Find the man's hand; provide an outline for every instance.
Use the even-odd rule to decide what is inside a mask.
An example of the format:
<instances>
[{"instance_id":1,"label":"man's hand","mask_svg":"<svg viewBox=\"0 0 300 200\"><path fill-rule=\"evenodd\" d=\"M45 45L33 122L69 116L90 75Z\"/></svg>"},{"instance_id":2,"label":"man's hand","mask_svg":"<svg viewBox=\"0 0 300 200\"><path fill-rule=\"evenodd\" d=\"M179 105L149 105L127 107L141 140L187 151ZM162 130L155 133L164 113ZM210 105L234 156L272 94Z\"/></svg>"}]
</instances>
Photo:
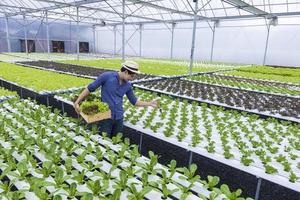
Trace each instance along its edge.
<instances>
[{"instance_id":1,"label":"man's hand","mask_svg":"<svg viewBox=\"0 0 300 200\"><path fill-rule=\"evenodd\" d=\"M73 106L75 110L79 115L80 112L80 108L79 104L75 102L73 105Z\"/></svg>"},{"instance_id":2,"label":"man's hand","mask_svg":"<svg viewBox=\"0 0 300 200\"><path fill-rule=\"evenodd\" d=\"M152 106L154 108L158 107L158 102L155 100L149 102L149 106Z\"/></svg>"}]
</instances>

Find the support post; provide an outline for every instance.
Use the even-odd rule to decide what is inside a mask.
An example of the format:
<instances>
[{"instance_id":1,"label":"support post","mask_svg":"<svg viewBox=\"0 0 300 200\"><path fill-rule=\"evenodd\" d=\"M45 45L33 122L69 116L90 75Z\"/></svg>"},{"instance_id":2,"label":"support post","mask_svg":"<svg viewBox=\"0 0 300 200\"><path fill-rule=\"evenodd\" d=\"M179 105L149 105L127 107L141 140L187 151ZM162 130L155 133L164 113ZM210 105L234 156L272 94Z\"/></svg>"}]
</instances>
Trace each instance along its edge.
<instances>
[{"instance_id":1,"label":"support post","mask_svg":"<svg viewBox=\"0 0 300 200\"><path fill-rule=\"evenodd\" d=\"M76 40L77 54L77 60L79 60L79 7L76 7L76 23L77 21L76 28Z\"/></svg>"},{"instance_id":2,"label":"support post","mask_svg":"<svg viewBox=\"0 0 300 200\"><path fill-rule=\"evenodd\" d=\"M190 151L189 161L188 165L189 167L192 163L193 157L193 153L194 152Z\"/></svg>"},{"instance_id":3,"label":"support post","mask_svg":"<svg viewBox=\"0 0 300 200\"><path fill-rule=\"evenodd\" d=\"M259 196L260 190L262 180L259 176L258 178L257 187L256 189L255 200L259 200Z\"/></svg>"},{"instance_id":4,"label":"support post","mask_svg":"<svg viewBox=\"0 0 300 200\"><path fill-rule=\"evenodd\" d=\"M25 48L27 56L28 56L28 49L27 34L27 24L25 15L23 15L24 30L24 36L25 44Z\"/></svg>"},{"instance_id":5,"label":"support post","mask_svg":"<svg viewBox=\"0 0 300 200\"><path fill-rule=\"evenodd\" d=\"M174 31L176 24L177 23L172 23L171 36L171 50L170 59L173 59L173 50L174 36Z\"/></svg>"},{"instance_id":6,"label":"support post","mask_svg":"<svg viewBox=\"0 0 300 200\"><path fill-rule=\"evenodd\" d=\"M141 23L139 26L139 33L140 37L139 40L140 38L139 45L139 57L143 56L142 55L142 34L143 26Z\"/></svg>"},{"instance_id":7,"label":"support post","mask_svg":"<svg viewBox=\"0 0 300 200\"><path fill-rule=\"evenodd\" d=\"M8 18L8 16L5 16L5 20L6 30L6 35L7 45L7 49L10 54L11 51L10 40L9 33Z\"/></svg>"},{"instance_id":8,"label":"support post","mask_svg":"<svg viewBox=\"0 0 300 200\"><path fill-rule=\"evenodd\" d=\"M270 28L270 22L267 22L267 35L265 47L264 55L263 62L263 66L264 64L265 66L267 53L269 40Z\"/></svg>"},{"instance_id":9,"label":"support post","mask_svg":"<svg viewBox=\"0 0 300 200\"><path fill-rule=\"evenodd\" d=\"M96 52L96 33L95 28L96 28L94 24L93 26L93 50L95 54Z\"/></svg>"},{"instance_id":10,"label":"support post","mask_svg":"<svg viewBox=\"0 0 300 200\"><path fill-rule=\"evenodd\" d=\"M220 23L218 21L214 21L214 25L212 31L213 32L212 43L211 49L210 62L212 62L213 58L214 47L215 37L215 31L217 24L218 23Z\"/></svg>"},{"instance_id":11,"label":"support post","mask_svg":"<svg viewBox=\"0 0 300 200\"><path fill-rule=\"evenodd\" d=\"M114 58L116 55L116 36L117 26L115 26L113 27L114 37Z\"/></svg>"},{"instance_id":12,"label":"support post","mask_svg":"<svg viewBox=\"0 0 300 200\"><path fill-rule=\"evenodd\" d=\"M122 60L124 63L125 59L125 0L122 0Z\"/></svg>"},{"instance_id":13,"label":"support post","mask_svg":"<svg viewBox=\"0 0 300 200\"><path fill-rule=\"evenodd\" d=\"M193 26L192 41L191 50L190 59L189 70L189 74L191 77L193 64L194 54L195 43L196 29L197 18L198 6L198 0L194 0L195 4L194 13Z\"/></svg>"},{"instance_id":14,"label":"support post","mask_svg":"<svg viewBox=\"0 0 300 200\"><path fill-rule=\"evenodd\" d=\"M141 155L142 151L142 144L143 138L143 134L141 131L140 135L139 148L139 152Z\"/></svg>"},{"instance_id":15,"label":"support post","mask_svg":"<svg viewBox=\"0 0 300 200\"><path fill-rule=\"evenodd\" d=\"M49 33L49 28L48 17L48 13L46 10L46 34L47 40L46 38L47 42L47 53L50 53L50 48Z\"/></svg>"}]
</instances>

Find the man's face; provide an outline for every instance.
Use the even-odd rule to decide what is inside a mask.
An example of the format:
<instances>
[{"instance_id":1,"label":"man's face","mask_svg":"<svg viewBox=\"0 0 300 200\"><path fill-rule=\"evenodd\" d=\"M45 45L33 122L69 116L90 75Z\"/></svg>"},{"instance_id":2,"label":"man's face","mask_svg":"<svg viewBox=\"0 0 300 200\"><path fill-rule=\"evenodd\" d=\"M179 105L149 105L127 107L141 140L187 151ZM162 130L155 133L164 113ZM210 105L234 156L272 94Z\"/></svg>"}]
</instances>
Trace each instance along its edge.
<instances>
[{"instance_id":1,"label":"man's face","mask_svg":"<svg viewBox=\"0 0 300 200\"><path fill-rule=\"evenodd\" d=\"M134 78L135 74L132 74L127 71L125 71L125 80L128 81L132 81Z\"/></svg>"}]
</instances>

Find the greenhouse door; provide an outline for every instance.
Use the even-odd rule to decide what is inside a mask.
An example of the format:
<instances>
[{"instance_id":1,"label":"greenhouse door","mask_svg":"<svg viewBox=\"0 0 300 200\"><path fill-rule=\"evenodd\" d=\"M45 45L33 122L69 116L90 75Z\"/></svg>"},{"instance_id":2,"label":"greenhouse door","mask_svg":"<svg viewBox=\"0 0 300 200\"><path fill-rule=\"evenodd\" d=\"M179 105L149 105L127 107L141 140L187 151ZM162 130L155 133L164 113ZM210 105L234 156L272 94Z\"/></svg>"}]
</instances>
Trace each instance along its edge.
<instances>
[{"instance_id":1,"label":"greenhouse door","mask_svg":"<svg viewBox=\"0 0 300 200\"><path fill-rule=\"evenodd\" d=\"M35 52L35 41L33 40L27 40L27 49L29 53L31 52ZM20 42L21 46L20 44L21 48L21 52L26 52L26 49L25 40L21 39Z\"/></svg>"},{"instance_id":2,"label":"greenhouse door","mask_svg":"<svg viewBox=\"0 0 300 200\"><path fill-rule=\"evenodd\" d=\"M87 42L79 42L79 52L82 53L89 53L89 43Z\"/></svg>"},{"instance_id":3,"label":"greenhouse door","mask_svg":"<svg viewBox=\"0 0 300 200\"><path fill-rule=\"evenodd\" d=\"M65 46L64 41L52 41L52 52L64 53L65 51Z\"/></svg>"}]
</instances>

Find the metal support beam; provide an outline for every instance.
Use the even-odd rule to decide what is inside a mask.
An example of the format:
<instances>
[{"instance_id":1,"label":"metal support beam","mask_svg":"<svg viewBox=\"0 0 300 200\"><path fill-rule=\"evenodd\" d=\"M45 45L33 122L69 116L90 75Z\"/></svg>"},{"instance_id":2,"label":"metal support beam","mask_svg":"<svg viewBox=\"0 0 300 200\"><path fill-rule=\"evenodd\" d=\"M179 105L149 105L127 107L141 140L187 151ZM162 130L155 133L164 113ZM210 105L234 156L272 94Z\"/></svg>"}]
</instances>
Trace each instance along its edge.
<instances>
[{"instance_id":1,"label":"metal support beam","mask_svg":"<svg viewBox=\"0 0 300 200\"><path fill-rule=\"evenodd\" d=\"M215 37L215 31L217 24L218 23L220 22L216 21L215 20L214 25L212 31L213 32L212 41L211 49L210 62L212 62L213 58L214 47Z\"/></svg>"},{"instance_id":2,"label":"metal support beam","mask_svg":"<svg viewBox=\"0 0 300 200\"><path fill-rule=\"evenodd\" d=\"M174 31L176 24L174 23L172 23L171 36L171 50L170 59L173 59L173 50L174 36Z\"/></svg>"},{"instance_id":3,"label":"metal support beam","mask_svg":"<svg viewBox=\"0 0 300 200\"><path fill-rule=\"evenodd\" d=\"M255 200L259 200L259 196L261 185L262 180L259 176L258 178L258 181L256 190L255 199Z\"/></svg>"},{"instance_id":4,"label":"metal support beam","mask_svg":"<svg viewBox=\"0 0 300 200\"><path fill-rule=\"evenodd\" d=\"M47 52L50 53L50 47L49 32L49 27L48 16L48 12L46 12L46 33L47 47Z\"/></svg>"},{"instance_id":5,"label":"metal support beam","mask_svg":"<svg viewBox=\"0 0 300 200\"><path fill-rule=\"evenodd\" d=\"M269 40L270 30L270 22L267 22L267 36L266 41L264 54L263 61L263 66L264 64L265 66L267 53Z\"/></svg>"},{"instance_id":6,"label":"metal support beam","mask_svg":"<svg viewBox=\"0 0 300 200\"><path fill-rule=\"evenodd\" d=\"M27 56L28 56L28 51L27 36L27 24L25 15L23 15L24 30L24 36L25 44L25 48Z\"/></svg>"},{"instance_id":7,"label":"metal support beam","mask_svg":"<svg viewBox=\"0 0 300 200\"><path fill-rule=\"evenodd\" d=\"M194 56L195 40L196 32L197 18L198 2L198 0L194 0L195 5L194 12L193 28L192 37L191 52L190 57L189 72L190 77L192 73L193 62Z\"/></svg>"},{"instance_id":8,"label":"metal support beam","mask_svg":"<svg viewBox=\"0 0 300 200\"><path fill-rule=\"evenodd\" d=\"M8 52L11 52L11 47L10 42L9 31L8 20L8 16L5 17L6 32L7 47Z\"/></svg>"},{"instance_id":9,"label":"metal support beam","mask_svg":"<svg viewBox=\"0 0 300 200\"><path fill-rule=\"evenodd\" d=\"M115 58L116 54L116 38L117 26L115 26L113 27L114 37L114 54L113 52Z\"/></svg>"},{"instance_id":10,"label":"metal support beam","mask_svg":"<svg viewBox=\"0 0 300 200\"><path fill-rule=\"evenodd\" d=\"M95 26L93 26L93 53L96 53L96 39Z\"/></svg>"},{"instance_id":11,"label":"metal support beam","mask_svg":"<svg viewBox=\"0 0 300 200\"><path fill-rule=\"evenodd\" d=\"M77 23L76 26L76 40L77 54L77 60L79 60L79 9L80 8L76 7L76 16L77 14L76 23Z\"/></svg>"},{"instance_id":12,"label":"metal support beam","mask_svg":"<svg viewBox=\"0 0 300 200\"><path fill-rule=\"evenodd\" d=\"M142 34L143 26L141 23L139 26L139 34L140 38L138 39L140 39L139 44L139 56L142 57Z\"/></svg>"},{"instance_id":13,"label":"metal support beam","mask_svg":"<svg viewBox=\"0 0 300 200\"><path fill-rule=\"evenodd\" d=\"M125 59L125 0L122 0L122 60L124 63Z\"/></svg>"}]
</instances>

